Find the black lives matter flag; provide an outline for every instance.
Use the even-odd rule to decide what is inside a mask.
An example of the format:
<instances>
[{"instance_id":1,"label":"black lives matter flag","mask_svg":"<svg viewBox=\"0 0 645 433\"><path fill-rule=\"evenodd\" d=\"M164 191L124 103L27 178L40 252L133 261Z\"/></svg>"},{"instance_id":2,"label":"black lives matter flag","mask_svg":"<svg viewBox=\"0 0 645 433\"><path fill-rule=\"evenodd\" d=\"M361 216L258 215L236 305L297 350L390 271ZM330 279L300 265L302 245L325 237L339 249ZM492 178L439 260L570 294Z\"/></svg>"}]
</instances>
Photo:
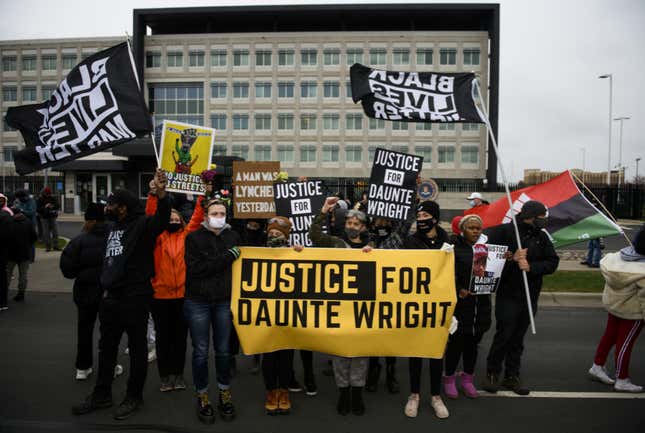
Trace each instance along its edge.
<instances>
[{"instance_id":1,"label":"black lives matter flag","mask_svg":"<svg viewBox=\"0 0 645 433\"><path fill-rule=\"evenodd\" d=\"M352 96L355 103L361 101L365 114L373 118L396 121L429 122L451 123L456 122L485 123L483 114L477 109L472 95L473 83L475 75L471 73L400 72L377 70L355 63L350 69Z\"/></svg>"},{"instance_id":2,"label":"black lives matter flag","mask_svg":"<svg viewBox=\"0 0 645 433\"><path fill-rule=\"evenodd\" d=\"M380 148L376 148L368 192L368 215L374 217L384 217L389 219L406 221L416 196L416 181L423 164L423 157L396 152Z\"/></svg>"},{"instance_id":3,"label":"black lives matter flag","mask_svg":"<svg viewBox=\"0 0 645 433\"><path fill-rule=\"evenodd\" d=\"M138 85L131 60L128 46L125 42L88 57L77 65L59 85L49 100L43 103L13 107L8 110L6 120L9 125L20 130L27 147L15 155L16 171L22 175L95 153L144 135L152 130L151 118Z\"/></svg>"}]
</instances>

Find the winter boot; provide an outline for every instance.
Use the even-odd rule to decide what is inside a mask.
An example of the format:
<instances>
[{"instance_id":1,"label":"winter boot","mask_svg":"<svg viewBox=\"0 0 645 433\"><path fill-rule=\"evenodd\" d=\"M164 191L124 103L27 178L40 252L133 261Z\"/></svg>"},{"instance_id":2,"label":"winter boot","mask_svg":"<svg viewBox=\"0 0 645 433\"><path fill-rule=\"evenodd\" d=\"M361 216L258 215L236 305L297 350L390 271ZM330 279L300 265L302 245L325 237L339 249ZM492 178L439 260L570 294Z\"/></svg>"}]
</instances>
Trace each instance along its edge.
<instances>
[{"instance_id":1,"label":"winter boot","mask_svg":"<svg viewBox=\"0 0 645 433\"><path fill-rule=\"evenodd\" d=\"M394 394L398 394L400 391L400 387L395 375L395 364L390 364L386 366L386 383L389 393Z\"/></svg>"},{"instance_id":2,"label":"winter boot","mask_svg":"<svg viewBox=\"0 0 645 433\"><path fill-rule=\"evenodd\" d=\"M443 377L444 392L446 396L451 399L458 399L458 392L456 386L456 378L455 374Z\"/></svg>"},{"instance_id":3,"label":"winter boot","mask_svg":"<svg viewBox=\"0 0 645 433\"><path fill-rule=\"evenodd\" d=\"M367 378L365 389L368 392L376 392L378 387L378 382L381 370L381 366L378 361L375 363L370 362Z\"/></svg>"},{"instance_id":4,"label":"winter boot","mask_svg":"<svg viewBox=\"0 0 645 433\"><path fill-rule=\"evenodd\" d=\"M474 385L474 375L465 373L461 373L461 387L462 391L466 397L471 398L478 398L478 393Z\"/></svg>"},{"instance_id":5,"label":"winter boot","mask_svg":"<svg viewBox=\"0 0 645 433\"><path fill-rule=\"evenodd\" d=\"M353 414L360 416L364 415L365 411L365 405L362 397L362 393L363 387L351 387L351 409Z\"/></svg>"},{"instance_id":6,"label":"winter boot","mask_svg":"<svg viewBox=\"0 0 645 433\"><path fill-rule=\"evenodd\" d=\"M350 387L339 387L339 397L337 405L337 410L340 415L347 415L351 410L351 402Z\"/></svg>"}]
</instances>

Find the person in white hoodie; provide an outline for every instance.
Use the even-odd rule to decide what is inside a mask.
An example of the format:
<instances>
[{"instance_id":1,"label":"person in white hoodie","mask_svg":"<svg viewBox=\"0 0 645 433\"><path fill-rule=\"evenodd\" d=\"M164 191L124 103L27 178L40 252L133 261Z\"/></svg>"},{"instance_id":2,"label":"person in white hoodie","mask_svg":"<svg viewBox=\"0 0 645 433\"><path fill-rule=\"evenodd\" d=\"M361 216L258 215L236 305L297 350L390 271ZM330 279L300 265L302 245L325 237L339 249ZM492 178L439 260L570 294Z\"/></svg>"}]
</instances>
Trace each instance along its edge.
<instances>
[{"instance_id":1,"label":"person in white hoodie","mask_svg":"<svg viewBox=\"0 0 645 433\"><path fill-rule=\"evenodd\" d=\"M632 349L645 323L645 225L643 225L634 239L633 246L624 248L619 252L608 254L600 261L600 268L606 283L604 289L602 300L605 308L608 312L608 319L605 332L600 341L596 351L593 365L589 370L589 374L592 379L613 386L616 391L638 393L643 392L643 387L632 383L629 377L629 366ZM604 367L609 352L615 345L616 380L609 376Z\"/></svg>"}]
</instances>

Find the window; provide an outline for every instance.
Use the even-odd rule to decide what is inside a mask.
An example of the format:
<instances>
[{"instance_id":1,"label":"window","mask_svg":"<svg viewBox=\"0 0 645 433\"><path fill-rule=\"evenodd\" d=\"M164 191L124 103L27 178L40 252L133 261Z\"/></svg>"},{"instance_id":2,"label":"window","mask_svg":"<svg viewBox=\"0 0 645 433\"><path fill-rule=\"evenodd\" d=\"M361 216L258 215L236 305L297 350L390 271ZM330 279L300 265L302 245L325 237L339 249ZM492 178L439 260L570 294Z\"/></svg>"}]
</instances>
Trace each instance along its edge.
<instances>
[{"instance_id":1,"label":"window","mask_svg":"<svg viewBox=\"0 0 645 433\"><path fill-rule=\"evenodd\" d=\"M346 114L346 129L349 130L357 130L362 129L362 115L358 114Z\"/></svg>"},{"instance_id":2,"label":"window","mask_svg":"<svg viewBox=\"0 0 645 433\"><path fill-rule=\"evenodd\" d=\"M393 121L395 122L391 122L393 131L408 131L408 123L403 121Z\"/></svg>"},{"instance_id":3,"label":"window","mask_svg":"<svg viewBox=\"0 0 645 433\"><path fill-rule=\"evenodd\" d=\"M35 71L36 69L36 57L34 56L23 56L22 59L22 70L25 71ZM65 56L63 58L65 61ZM74 55L74 59L75 61L75 57ZM66 68L68 69L72 68L70 67L71 68Z\"/></svg>"},{"instance_id":4,"label":"window","mask_svg":"<svg viewBox=\"0 0 645 433\"><path fill-rule=\"evenodd\" d=\"M300 161L303 162L315 162L316 160L316 147L311 145L304 145L300 147Z\"/></svg>"},{"instance_id":5,"label":"window","mask_svg":"<svg viewBox=\"0 0 645 433\"><path fill-rule=\"evenodd\" d=\"M294 96L294 83L283 82L279 82L278 85L278 97L281 98L293 98Z\"/></svg>"},{"instance_id":6,"label":"window","mask_svg":"<svg viewBox=\"0 0 645 433\"><path fill-rule=\"evenodd\" d=\"M324 50L323 55L324 65L339 65L340 61L340 50L338 49L328 49Z\"/></svg>"},{"instance_id":7,"label":"window","mask_svg":"<svg viewBox=\"0 0 645 433\"><path fill-rule=\"evenodd\" d=\"M272 85L271 82L259 82L255 84L255 97L258 98L271 98L271 89Z\"/></svg>"},{"instance_id":8,"label":"window","mask_svg":"<svg viewBox=\"0 0 645 433\"><path fill-rule=\"evenodd\" d=\"M213 148L213 155L226 155L227 151L227 149L226 145L214 145Z\"/></svg>"},{"instance_id":9,"label":"window","mask_svg":"<svg viewBox=\"0 0 645 433\"><path fill-rule=\"evenodd\" d=\"M361 160L362 148L359 146L346 146L346 161L349 162L360 162Z\"/></svg>"},{"instance_id":10,"label":"window","mask_svg":"<svg viewBox=\"0 0 645 433\"><path fill-rule=\"evenodd\" d=\"M293 114L279 114L278 117L278 130L293 130L294 128L294 118Z\"/></svg>"},{"instance_id":11,"label":"window","mask_svg":"<svg viewBox=\"0 0 645 433\"><path fill-rule=\"evenodd\" d=\"M424 157L423 158L423 162L426 163L431 163L432 159L432 147L430 146L418 146L414 148L415 152L416 155Z\"/></svg>"},{"instance_id":12,"label":"window","mask_svg":"<svg viewBox=\"0 0 645 433\"><path fill-rule=\"evenodd\" d=\"M324 114L323 117L323 129L328 130L338 130L339 128L339 115L337 114Z\"/></svg>"},{"instance_id":13,"label":"window","mask_svg":"<svg viewBox=\"0 0 645 433\"><path fill-rule=\"evenodd\" d=\"M432 123L422 122L417 122L415 127L417 131L432 131Z\"/></svg>"},{"instance_id":14,"label":"window","mask_svg":"<svg viewBox=\"0 0 645 433\"><path fill-rule=\"evenodd\" d=\"M182 67L183 65L183 53L179 52L168 52L167 57L167 66L170 67Z\"/></svg>"},{"instance_id":15,"label":"window","mask_svg":"<svg viewBox=\"0 0 645 433\"><path fill-rule=\"evenodd\" d=\"M234 89L233 96L235 98L248 98L248 90L249 86L248 83L236 82L234 83L233 84L233 91Z\"/></svg>"},{"instance_id":16,"label":"window","mask_svg":"<svg viewBox=\"0 0 645 433\"><path fill-rule=\"evenodd\" d=\"M410 63L410 53L408 49L394 49L393 52L393 64L398 65L406 65Z\"/></svg>"},{"instance_id":17,"label":"window","mask_svg":"<svg viewBox=\"0 0 645 433\"><path fill-rule=\"evenodd\" d=\"M192 67L203 67L204 65L204 52L202 51L191 51L189 54L189 66Z\"/></svg>"},{"instance_id":18,"label":"window","mask_svg":"<svg viewBox=\"0 0 645 433\"><path fill-rule=\"evenodd\" d=\"M301 64L304 66L315 66L317 63L317 50L315 49L305 49L301 51Z\"/></svg>"},{"instance_id":19,"label":"window","mask_svg":"<svg viewBox=\"0 0 645 433\"><path fill-rule=\"evenodd\" d=\"M372 162L374 159L376 147L371 146L369 147L368 148L368 158L369 162Z\"/></svg>"},{"instance_id":20,"label":"window","mask_svg":"<svg viewBox=\"0 0 645 433\"><path fill-rule=\"evenodd\" d=\"M469 164L478 164L478 158L479 150L478 146L468 145L461 145L461 162Z\"/></svg>"},{"instance_id":21,"label":"window","mask_svg":"<svg viewBox=\"0 0 645 433\"><path fill-rule=\"evenodd\" d=\"M249 51L247 50L234 50L233 55L233 65L236 66L248 66L249 62Z\"/></svg>"},{"instance_id":22,"label":"window","mask_svg":"<svg viewBox=\"0 0 645 433\"><path fill-rule=\"evenodd\" d=\"M480 50L478 49L464 49L463 51L464 59L463 64L466 65L479 65L480 63Z\"/></svg>"},{"instance_id":23,"label":"window","mask_svg":"<svg viewBox=\"0 0 645 433\"><path fill-rule=\"evenodd\" d=\"M271 146L269 145L256 145L255 148L255 161L271 161Z\"/></svg>"},{"instance_id":24,"label":"window","mask_svg":"<svg viewBox=\"0 0 645 433\"><path fill-rule=\"evenodd\" d=\"M3 120L3 130L6 132L16 131L16 129L11 127L7 122L6 119L6 113L2 114L0 116Z\"/></svg>"},{"instance_id":25,"label":"window","mask_svg":"<svg viewBox=\"0 0 645 433\"><path fill-rule=\"evenodd\" d=\"M212 83L211 84L211 98L226 98L227 96L227 83L225 82L214 82Z\"/></svg>"},{"instance_id":26,"label":"window","mask_svg":"<svg viewBox=\"0 0 645 433\"><path fill-rule=\"evenodd\" d=\"M327 98L338 98L339 96L339 82L327 81L325 82L324 83L324 97Z\"/></svg>"},{"instance_id":27,"label":"window","mask_svg":"<svg viewBox=\"0 0 645 433\"><path fill-rule=\"evenodd\" d=\"M316 128L316 115L314 114L301 114L300 119L300 129L303 130L315 130Z\"/></svg>"},{"instance_id":28,"label":"window","mask_svg":"<svg viewBox=\"0 0 645 433\"><path fill-rule=\"evenodd\" d=\"M3 101L8 102L18 101L17 100L17 88L14 86L7 86L2 88L3 97Z\"/></svg>"},{"instance_id":29,"label":"window","mask_svg":"<svg viewBox=\"0 0 645 433\"><path fill-rule=\"evenodd\" d=\"M146 52L146 68L157 68L161 66L161 54L157 52ZM65 61L65 58L62 59Z\"/></svg>"},{"instance_id":30,"label":"window","mask_svg":"<svg viewBox=\"0 0 645 433\"><path fill-rule=\"evenodd\" d=\"M339 147L336 145L324 145L322 151L322 161L325 162L337 162L339 159Z\"/></svg>"},{"instance_id":31,"label":"window","mask_svg":"<svg viewBox=\"0 0 645 433\"><path fill-rule=\"evenodd\" d=\"M408 153L409 151L409 147L406 145L393 145L389 148L393 151L403 153Z\"/></svg>"},{"instance_id":32,"label":"window","mask_svg":"<svg viewBox=\"0 0 645 433\"><path fill-rule=\"evenodd\" d=\"M271 58L272 52L270 51L256 51L256 66L271 66Z\"/></svg>"},{"instance_id":33,"label":"window","mask_svg":"<svg viewBox=\"0 0 645 433\"><path fill-rule=\"evenodd\" d=\"M217 66L221 67L227 65L227 51L224 49L219 49L217 50L212 50L211 53L211 66Z\"/></svg>"},{"instance_id":34,"label":"window","mask_svg":"<svg viewBox=\"0 0 645 433\"><path fill-rule=\"evenodd\" d=\"M420 65L432 65L433 63L433 50L431 49L427 49L423 48L425 49L417 49L416 53L417 55L417 64Z\"/></svg>"},{"instance_id":35,"label":"window","mask_svg":"<svg viewBox=\"0 0 645 433\"><path fill-rule=\"evenodd\" d=\"M439 130L442 131L454 131L455 129L455 123L440 123L439 126Z\"/></svg>"},{"instance_id":36,"label":"window","mask_svg":"<svg viewBox=\"0 0 645 433\"><path fill-rule=\"evenodd\" d=\"M290 49L282 49L284 50L279 50L278 55L278 64L281 66L289 66L294 65L294 50Z\"/></svg>"},{"instance_id":37,"label":"window","mask_svg":"<svg viewBox=\"0 0 645 433\"><path fill-rule=\"evenodd\" d=\"M479 131L479 129L480 125L476 123L462 123L462 130L465 131Z\"/></svg>"},{"instance_id":38,"label":"window","mask_svg":"<svg viewBox=\"0 0 645 433\"><path fill-rule=\"evenodd\" d=\"M16 146L3 146L3 160L6 162L10 162L14 161L14 153L18 151Z\"/></svg>"},{"instance_id":39,"label":"window","mask_svg":"<svg viewBox=\"0 0 645 433\"><path fill-rule=\"evenodd\" d=\"M51 86L43 86L41 90L42 94L42 99L46 101L48 101L51 97L56 88L57 87Z\"/></svg>"},{"instance_id":40,"label":"window","mask_svg":"<svg viewBox=\"0 0 645 433\"><path fill-rule=\"evenodd\" d=\"M454 157L455 151L454 146L450 146L440 145L438 148L438 162L441 163L450 163L454 162Z\"/></svg>"},{"instance_id":41,"label":"window","mask_svg":"<svg viewBox=\"0 0 645 433\"><path fill-rule=\"evenodd\" d=\"M355 49L348 49L347 52L347 66L352 65L356 63L363 63L363 50L354 48Z\"/></svg>"},{"instance_id":42,"label":"window","mask_svg":"<svg viewBox=\"0 0 645 433\"><path fill-rule=\"evenodd\" d=\"M370 64L375 65L385 65L386 63L386 49L382 48L376 48L370 50Z\"/></svg>"},{"instance_id":43,"label":"window","mask_svg":"<svg viewBox=\"0 0 645 433\"><path fill-rule=\"evenodd\" d=\"M272 126L271 125L271 114L255 114L255 129L258 130L270 130Z\"/></svg>"},{"instance_id":44,"label":"window","mask_svg":"<svg viewBox=\"0 0 645 433\"><path fill-rule=\"evenodd\" d=\"M234 156L242 158L246 160L248 157L249 149L247 145L233 145L232 148L231 155Z\"/></svg>"},{"instance_id":45,"label":"window","mask_svg":"<svg viewBox=\"0 0 645 433\"><path fill-rule=\"evenodd\" d=\"M160 83L149 86L149 92L150 108L151 112L155 113L155 122L160 124L162 120L170 120L200 125L204 125L204 110L203 112L204 87L202 83L173 83L164 84Z\"/></svg>"},{"instance_id":46,"label":"window","mask_svg":"<svg viewBox=\"0 0 645 433\"><path fill-rule=\"evenodd\" d=\"M350 98L352 97L352 93L351 82L349 81L347 82L346 83L346 94L348 98Z\"/></svg>"},{"instance_id":47,"label":"window","mask_svg":"<svg viewBox=\"0 0 645 433\"><path fill-rule=\"evenodd\" d=\"M211 115L211 127L218 130L225 130L227 127L227 115L225 114L215 114Z\"/></svg>"},{"instance_id":48,"label":"window","mask_svg":"<svg viewBox=\"0 0 645 433\"><path fill-rule=\"evenodd\" d=\"M4 56L6 57L2 57L2 70L6 72L12 71L16 71L17 67L16 58L15 56Z\"/></svg>"},{"instance_id":49,"label":"window","mask_svg":"<svg viewBox=\"0 0 645 433\"><path fill-rule=\"evenodd\" d=\"M278 160L281 162L293 162L294 160L294 147L291 145L279 145L277 148L278 156Z\"/></svg>"},{"instance_id":50,"label":"window","mask_svg":"<svg viewBox=\"0 0 645 433\"><path fill-rule=\"evenodd\" d=\"M22 90L22 98L23 102L31 101L32 102L37 100L37 91L36 87L23 87Z\"/></svg>"},{"instance_id":51,"label":"window","mask_svg":"<svg viewBox=\"0 0 645 433\"><path fill-rule=\"evenodd\" d=\"M318 95L316 95L317 91L317 83L315 82L302 82L301 85L301 97L304 98L314 98Z\"/></svg>"},{"instance_id":52,"label":"window","mask_svg":"<svg viewBox=\"0 0 645 433\"><path fill-rule=\"evenodd\" d=\"M57 70L57 57L54 53L53 55L43 55L41 61L42 59L42 70L53 71Z\"/></svg>"},{"instance_id":53,"label":"window","mask_svg":"<svg viewBox=\"0 0 645 433\"><path fill-rule=\"evenodd\" d=\"M248 130L248 124L249 116L246 114L234 114L233 117L233 129L236 130Z\"/></svg>"},{"instance_id":54,"label":"window","mask_svg":"<svg viewBox=\"0 0 645 433\"><path fill-rule=\"evenodd\" d=\"M371 130L380 129L384 129L385 127L385 122L383 119L379 119L369 118L369 129Z\"/></svg>"},{"instance_id":55,"label":"window","mask_svg":"<svg viewBox=\"0 0 645 433\"><path fill-rule=\"evenodd\" d=\"M456 49L450 48L452 49L441 49L440 52L440 64L443 65L455 65L456 63Z\"/></svg>"}]
</instances>

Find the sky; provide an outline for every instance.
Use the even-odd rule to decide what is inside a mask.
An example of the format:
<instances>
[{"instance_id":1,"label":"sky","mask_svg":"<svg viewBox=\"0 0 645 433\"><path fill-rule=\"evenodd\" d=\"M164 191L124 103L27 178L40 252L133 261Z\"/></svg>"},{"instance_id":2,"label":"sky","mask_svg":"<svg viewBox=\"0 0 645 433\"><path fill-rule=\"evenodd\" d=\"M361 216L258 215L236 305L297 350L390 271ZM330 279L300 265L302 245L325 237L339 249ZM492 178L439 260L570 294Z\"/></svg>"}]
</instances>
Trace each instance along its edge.
<instances>
[{"instance_id":1,"label":"sky","mask_svg":"<svg viewBox=\"0 0 645 433\"><path fill-rule=\"evenodd\" d=\"M645 87L643 81L645 66L645 4L643 0L510 0L489 1L481 0L476 3L500 3L500 90L498 142L505 170L511 181L520 180L526 168L560 171L570 168L582 168L585 154L585 169L592 171L606 171L608 163L609 119L609 80L597 78L603 74L613 73L613 117L631 117L623 122L622 161L628 180L634 176L637 157L645 157L645 137L641 130L645 120ZM3 21L0 27L0 40L117 36L132 32L132 9L143 8L248 5L393 3L379 0L365 1L274 1L122 0L99 1L85 0L0 0ZM615 168L619 162L619 122L613 122L611 167ZM645 158L639 163L639 174L645 174ZM470 2L445 0L440 3L466 3ZM406 3L431 3L407 0Z\"/></svg>"}]
</instances>

